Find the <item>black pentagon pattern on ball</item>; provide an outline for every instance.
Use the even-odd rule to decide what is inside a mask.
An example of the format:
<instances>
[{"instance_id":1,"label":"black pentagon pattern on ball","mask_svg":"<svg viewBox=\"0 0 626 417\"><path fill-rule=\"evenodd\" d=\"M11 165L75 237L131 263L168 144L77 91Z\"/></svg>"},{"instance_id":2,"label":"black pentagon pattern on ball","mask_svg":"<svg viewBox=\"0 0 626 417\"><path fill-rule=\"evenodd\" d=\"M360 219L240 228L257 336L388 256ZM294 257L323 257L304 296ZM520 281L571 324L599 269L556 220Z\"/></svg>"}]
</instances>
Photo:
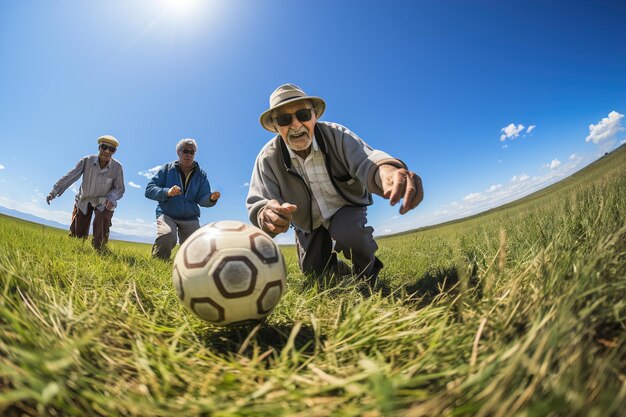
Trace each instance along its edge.
<instances>
[{"instance_id":1,"label":"black pentagon pattern on ball","mask_svg":"<svg viewBox=\"0 0 626 417\"><path fill-rule=\"evenodd\" d=\"M196 251L193 247L194 243L195 242L200 239L207 239L206 234L200 234L195 236L194 236L192 240L188 242L183 255L183 258L185 266L190 269L197 268L201 268L205 266L210 259L213 254L217 251L216 240L213 238L209 238L209 242L208 247L202 248L203 250L200 257L197 259L191 254ZM206 252L203 251L206 249Z\"/></svg>"},{"instance_id":2,"label":"black pentagon pattern on ball","mask_svg":"<svg viewBox=\"0 0 626 417\"><path fill-rule=\"evenodd\" d=\"M176 288L177 294L180 300L184 300L184 291L181 274L178 270L178 269L177 265L174 265L173 273L175 276L175 278L178 283L179 284L175 286Z\"/></svg>"},{"instance_id":3,"label":"black pentagon pattern on ball","mask_svg":"<svg viewBox=\"0 0 626 417\"><path fill-rule=\"evenodd\" d=\"M241 231L249 227L246 224L235 221L231 221L225 220L227 221L220 221L212 223L208 226L218 229L222 231Z\"/></svg>"},{"instance_id":4,"label":"black pentagon pattern on ball","mask_svg":"<svg viewBox=\"0 0 626 417\"><path fill-rule=\"evenodd\" d=\"M275 306L280 298L283 290L281 281L274 281L268 283L263 290L257 300L257 310L259 314L266 314L270 312ZM268 300L272 306L263 306L264 301L268 295L275 287L278 287L278 293L274 300Z\"/></svg>"},{"instance_id":5,"label":"black pentagon pattern on ball","mask_svg":"<svg viewBox=\"0 0 626 417\"><path fill-rule=\"evenodd\" d=\"M200 317L212 322L217 323L224 321L225 317L225 311L223 307L222 307L209 297L199 297L190 299L190 307L193 312ZM199 308L213 308L215 314L215 318L210 317L206 317L206 315L203 315Z\"/></svg>"},{"instance_id":6,"label":"black pentagon pattern on ball","mask_svg":"<svg viewBox=\"0 0 626 417\"><path fill-rule=\"evenodd\" d=\"M279 258L278 251L273 241L263 234L259 232L255 232L249 236L250 240L251 250L260 258L263 263L268 264L278 262Z\"/></svg>"},{"instance_id":7,"label":"black pentagon pattern on ball","mask_svg":"<svg viewBox=\"0 0 626 417\"><path fill-rule=\"evenodd\" d=\"M254 290L257 280L258 270L250 260L244 256L228 256L224 257L213 273L213 277L217 287L223 297L228 298L237 298L251 294ZM244 287L236 292L232 287Z\"/></svg>"}]
</instances>

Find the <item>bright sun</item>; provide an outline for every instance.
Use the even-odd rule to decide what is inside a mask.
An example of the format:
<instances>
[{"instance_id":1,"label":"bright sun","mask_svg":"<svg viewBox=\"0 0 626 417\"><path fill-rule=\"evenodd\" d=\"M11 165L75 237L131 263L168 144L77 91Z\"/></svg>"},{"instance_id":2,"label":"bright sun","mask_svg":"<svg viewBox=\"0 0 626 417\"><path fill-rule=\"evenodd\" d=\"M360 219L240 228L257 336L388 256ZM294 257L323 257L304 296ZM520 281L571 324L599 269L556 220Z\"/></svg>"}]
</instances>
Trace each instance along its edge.
<instances>
[{"instance_id":1,"label":"bright sun","mask_svg":"<svg viewBox=\"0 0 626 417\"><path fill-rule=\"evenodd\" d=\"M188 16L196 12L201 5L202 1L200 0L165 0L165 7L170 13L182 16Z\"/></svg>"},{"instance_id":2,"label":"bright sun","mask_svg":"<svg viewBox=\"0 0 626 417\"><path fill-rule=\"evenodd\" d=\"M141 12L149 11L155 14L140 36L144 36L149 33L165 35L170 35L175 37L184 36L190 36L208 28L215 29L216 25L215 16L219 15L222 2L218 0L143 0L140 2L127 2L135 4L142 5Z\"/></svg>"}]
</instances>

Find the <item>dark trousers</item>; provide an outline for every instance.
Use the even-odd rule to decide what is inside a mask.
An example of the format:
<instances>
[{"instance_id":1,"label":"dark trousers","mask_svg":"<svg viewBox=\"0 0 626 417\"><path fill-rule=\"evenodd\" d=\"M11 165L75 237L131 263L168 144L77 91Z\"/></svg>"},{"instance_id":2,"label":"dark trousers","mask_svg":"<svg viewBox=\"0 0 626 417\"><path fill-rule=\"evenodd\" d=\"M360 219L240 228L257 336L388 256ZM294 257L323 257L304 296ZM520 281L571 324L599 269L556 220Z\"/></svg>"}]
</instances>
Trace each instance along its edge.
<instances>
[{"instance_id":1,"label":"dark trousers","mask_svg":"<svg viewBox=\"0 0 626 417\"><path fill-rule=\"evenodd\" d=\"M113 211L106 210L106 209L101 212L93 207L91 204L88 204L87 213L83 214L81 210L78 209L76 205L74 206L70 228L70 236L86 239L88 237L90 224L93 213L95 212L95 216L93 222L93 237L92 244L95 249L101 249L108 241L109 233L112 223Z\"/></svg>"},{"instance_id":2,"label":"dark trousers","mask_svg":"<svg viewBox=\"0 0 626 417\"><path fill-rule=\"evenodd\" d=\"M303 232L296 229L296 239L300 268L305 273L312 273L319 276L325 273L337 273L340 266L336 255L341 251L346 258L352 260L354 274L361 277L370 277L375 278L383 265L375 256L378 246L373 237L373 227L367 226L366 207L344 206L332 216L328 230L322 226L308 233ZM335 253L333 251L332 240L335 240Z\"/></svg>"}]
</instances>

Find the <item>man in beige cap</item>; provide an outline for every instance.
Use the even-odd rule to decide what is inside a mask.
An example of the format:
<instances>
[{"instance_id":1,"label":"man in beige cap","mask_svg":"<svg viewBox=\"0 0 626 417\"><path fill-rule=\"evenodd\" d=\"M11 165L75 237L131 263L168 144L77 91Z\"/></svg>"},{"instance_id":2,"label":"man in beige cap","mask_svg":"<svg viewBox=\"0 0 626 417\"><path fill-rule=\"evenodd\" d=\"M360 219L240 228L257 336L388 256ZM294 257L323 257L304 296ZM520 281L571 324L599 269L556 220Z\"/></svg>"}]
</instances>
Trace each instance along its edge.
<instances>
[{"instance_id":1,"label":"man in beige cap","mask_svg":"<svg viewBox=\"0 0 626 417\"><path fill-rule=\"evenodd\" d=\"M64 191L82 176L82 182L75 199L70 228L70 236L86 239L89 234L89 230L92 214L95 214L93 225L93 239L92 243L95 249L102 250L107 242L114 209L117 207L117 201L122 198L125 190L122 165L112 157L119 145L118 140L112 136L106 135L98 138L99 153L83 157L76 166L57 181L52 190L46 198L48 205L56 197L62 195Z\"/></svg>"},{"instance_id":2,"label":"man in beige cap","mask_svg":"<svg viewBox=\"0 0 626 417\"><path fill-rule=\"evenodd\" d=\"M367 226L366 207L372 204L371 192L389 200L392 206L402 200L400 215L415 208L423 199L423 190L420 178L401 161L381 151L373 149L347 128L335 123L318 121L327 106L322 98L306 95L303 90L292 84L283 84L270 95L270 107L260 117L261 126L277 135L264 146L257 157L250 182L247 204L250 220L272 236L287 231L290 225L294 226L300 266L303 272L319 275L326 273L344 273L345 264L337 260L336 253L341 252L352 261L352 273L367 280L374 283L383 264L375 255L378 246L373 238L373 228Z\"/></svg>"}]
</instances>

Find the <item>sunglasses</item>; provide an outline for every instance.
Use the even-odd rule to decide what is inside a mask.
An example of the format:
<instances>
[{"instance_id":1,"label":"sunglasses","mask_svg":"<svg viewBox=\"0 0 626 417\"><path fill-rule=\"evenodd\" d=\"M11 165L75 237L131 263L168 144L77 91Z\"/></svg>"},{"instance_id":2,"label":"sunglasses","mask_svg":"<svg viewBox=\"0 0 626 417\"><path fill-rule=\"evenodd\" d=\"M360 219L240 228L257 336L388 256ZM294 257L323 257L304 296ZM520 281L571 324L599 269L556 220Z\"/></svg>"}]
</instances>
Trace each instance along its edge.
<instances>
[{"instance_id":1,"label":"sunglasses","mask_svg":"<svg viewBox=\"0 0 626 417\"><path fill-rule=\"evenodd\" d=\"M195 150L183 149L180 151L185 154L189 154L194 155L196 151Z\"/></svg>"},{"instance_id":2,"label":"sunglasses","mask_svg":"<svg viewBox=\"0 0 626 417\"><path fill-rule=\"evenodd\" d=\"M107 150L111 152L111 153L115 153L117 148L113 146L110 146L105 144L101 144L100 147L101 150L105 151Z\"/></svg>"},{"instance_id":3,"label":"sunglasses","mask_svg":"<svg viewBox=\"0 0 626 417\"><path fill-rule=\"evenodd\" d=\"M295 115L298 121L302 123L311 120L312 114L312 109L302 109L297 111L293 114L280 114L275 117L276 122L279 126L283 127L291 125L292 120L292 116Z\"/></svg>"}]
</instances>

